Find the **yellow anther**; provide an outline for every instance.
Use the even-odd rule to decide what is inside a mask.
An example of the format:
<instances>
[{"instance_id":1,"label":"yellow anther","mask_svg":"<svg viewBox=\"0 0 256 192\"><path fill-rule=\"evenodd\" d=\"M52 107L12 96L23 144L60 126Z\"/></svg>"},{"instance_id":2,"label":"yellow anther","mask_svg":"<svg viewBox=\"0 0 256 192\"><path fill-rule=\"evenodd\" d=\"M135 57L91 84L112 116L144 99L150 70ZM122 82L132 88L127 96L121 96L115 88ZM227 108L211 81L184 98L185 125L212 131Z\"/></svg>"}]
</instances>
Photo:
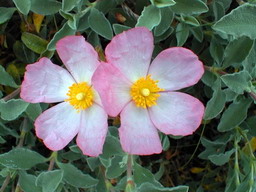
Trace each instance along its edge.
<instances>
[{"instance_id":1,"label":"yellow anther","mask_svg":"<svg viewBox=\"0 0 256 192\"><path fill-rule=\"evenodd\" d=\"M84 99L86 95L85 94L84 92L81 92L76 95L76 99L80 101Z\"/></svg>"},{"instance_id":2,"label":"yellow anther","mask_svg":"<svg viewBox=\"0 0 256 192\"><path fill-rule=\"evenodd\" d=\"M81 82L83 83L75 83L71 86L69 88L67 95L69 98L65 100L65 101L70 103L73 107L79 111L85 109L89 107L93 104L93 101L94 95L92 87L87 84L86 82Z\"/></svg>"},{"instance_id":3,"label":"yellow anther","mask_svg":"<svg viewBox=\"0 0 256 192\"><path fill-rule=\"evenodd\" d=\"M150 90L147 88L142 88L141 90L141 94L146 97L150 95Z\"/></svg>"},{"instance_id":4,"label":"yellow anther","mask_svg":"<svg viewBox=\"0 0 256 192\"><path fill-rule=\"evenodd\" d=\"M130 93L132 97L132 98L135 103L137 107L141 107L143 108L150 107L157 104L156 102L159 96L160 96L159 92L162 91L164 91L164 89L159 88L157 84L159 82L154 80L152 80L150 75L145 76L147 77L143 77L137 80L131 87Z\"/></svg>"}]
</instances>

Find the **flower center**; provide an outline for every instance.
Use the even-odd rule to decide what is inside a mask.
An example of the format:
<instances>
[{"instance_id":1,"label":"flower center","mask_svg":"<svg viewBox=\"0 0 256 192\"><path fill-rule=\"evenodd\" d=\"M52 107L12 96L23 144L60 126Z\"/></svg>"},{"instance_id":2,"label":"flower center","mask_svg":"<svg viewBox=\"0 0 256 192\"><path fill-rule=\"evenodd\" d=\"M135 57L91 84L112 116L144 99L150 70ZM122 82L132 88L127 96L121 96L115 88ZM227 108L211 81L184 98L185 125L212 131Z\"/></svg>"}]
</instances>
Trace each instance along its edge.
<instances>
[{"instance_id":1,"label":"flower center","mask_svg":"<svg viewBox=\"0 0 256 192\"><path fill-rule=\"evenodd\" d=\"M156 102L160 94L157 93L165 90L160 88L159 88L157 84L159 82L152 79L151 80L151 75L147 75L146 77L143 77L137 80L131 87L130 93L132 97L132 98L135 103L137 107L141 107L143 108L150 107L157 104Z\"/></svg>"},{"instance_id":2,"label":"flower center","mask_svg":"<svg viewBox=\"0 0 256 192\"><path fill-rule=\"evenodd\" d=\"M93 104L93 99L94 95L92 87L87 84L86 82L81 82L83 83L75 83L71 86L69 88L67 95L69 98L64 101L66 101L70 103L74 108L78 110L78 111L83 110L89 107Z\"/></svg>"}]
</instances>

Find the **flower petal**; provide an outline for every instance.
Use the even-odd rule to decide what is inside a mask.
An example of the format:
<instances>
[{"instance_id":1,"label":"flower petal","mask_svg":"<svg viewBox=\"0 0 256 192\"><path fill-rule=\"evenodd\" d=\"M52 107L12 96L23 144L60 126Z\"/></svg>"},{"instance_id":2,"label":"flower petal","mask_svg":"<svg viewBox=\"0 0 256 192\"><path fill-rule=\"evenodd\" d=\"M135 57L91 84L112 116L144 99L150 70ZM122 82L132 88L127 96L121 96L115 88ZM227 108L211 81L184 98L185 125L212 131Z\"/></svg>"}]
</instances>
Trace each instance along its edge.
<instances>
[{"instance_id":1,"label":"flower petal","mask_svg":"<svg viewBox=\"0 0 256 192\"><path fill-rule=\"evenodd\" d=\"M141 77L146 76L151 59L152 54L153 50L153 36L151 32L147 28L143 27L138 27L126 31L113 37L113 38L106 48L105 51L107 62L112 64L124 74L130 81L134 82Z\"/></svg>"},{"instance_id":2,"label":"flower petal","mask_svg":"<svg viewBox=\"0 0 256 192\"><path fill-rule=\"evenodd\" d=\"M96 89L101 97L102 103L105 109L110 116L116 116L120 113L123 108L131 99L130 90L131 84L122 74L119 70L110 64L108 63L102 63L97 69L94 74L92 80L93 87Z\"/></svg>"},{"instance_id":3,"label":"flower petal","mask_svg":"<svg viewBox=\"0 0 256 192\"><path fill-rule=\"evenodd\" d=\"M48 58L41 58L39 61L33 64L27 65L25 74L24 79L21 86L21 93L20 95L22 99L28 102L34 103L43 102L49 103L62 101L66 99L69 88L75 82L72 77L68 72L68 71L61 67L52 63Z\"/></svg>"},{"instance_id":4,"label":"flower petal","mask_svg":"<svg viewBox=\"0 0 256 192\"><path fill-rule=\"evenodd\" d=\"M81 113L78 113L71 105L66 102L63 102L45 111L36 119L35 123L36 131L36 135L43 140L44 144L50 149L54 151L60 150L64 148L75 136L78 132L79 129L81 125L80 121L81 117Z\"/></svg>"},{"instance_id":5,"label":"flower petal","mask_svg":"<svg viewBox=\"0 0 256 192\"><path fill-rule=\"evenodd\" d=\"M182 88L188 87L195 84L199 81L202 76L204 72L203 64L193 52L188 49L180 47L176 47L174 48L170 48L163 51L154 59L150 67L149 72L152 76L152 78L159 81L158 86L168 91L178 90Z\"/></svg>"},{"instance_id":6,"label":"flower petal","mask_svg":"<svg viewBox=\"0 0 256 192\"><path fill-rule=\"evenodd\" d=\"M151 121L149 117L148 111L145 109L136 107L134 103L130 102L123 110L121 113L121 127L119 128L119 132L121 144L124 151L130 154L143 155L148 155L156 153L161 153L162 148L159 136L157 130Z\"/></svg>"},{"instance_id":7,"label":"flower petal","mask_svg":"<svg viewBox=\"0 0 256 192\"><path fill-rule=\"evenodd\" d=\"M176 92L165 92L160 94L160 96L157 101L157 105L149 108L150 117L154 124L158 129L166 134L171 134L176 136L180 135L184 136L192 134L200 125L203 117L204 111L204 107L202 103L197 99L187 94Z\"/></svg>"},{"instance_id":8,"label":"flower petal","mask_svg":"<svg viewBox=\"0 0 256 192\"><path fill-rule=\"evenodd\" d=\"M83 154L91 156L97 156L102 153L103 146L107 132L108 127L107 118L108 118L107 114L104 110L103 108L96 104L94 104L89 108L83 111L82 110L81 126L82 126L80 130L79 131L77 138L77 144L79 147L83 152Z\"/></svg>"},{"instance_id":9,"label":"flower petal","mask_svg":"<svg viewBox=\"0 0 256 192\"><path fill-rule=\"evenodd\" d=\"M86 42L83 36L67 36L57 42L56 47L58 53L61 59L69 71L77 82L88 82L90 85L91 79L91 78L94 72L99 64L98 58L98 54L90 44Z\"/></svg>"}]
</instances>

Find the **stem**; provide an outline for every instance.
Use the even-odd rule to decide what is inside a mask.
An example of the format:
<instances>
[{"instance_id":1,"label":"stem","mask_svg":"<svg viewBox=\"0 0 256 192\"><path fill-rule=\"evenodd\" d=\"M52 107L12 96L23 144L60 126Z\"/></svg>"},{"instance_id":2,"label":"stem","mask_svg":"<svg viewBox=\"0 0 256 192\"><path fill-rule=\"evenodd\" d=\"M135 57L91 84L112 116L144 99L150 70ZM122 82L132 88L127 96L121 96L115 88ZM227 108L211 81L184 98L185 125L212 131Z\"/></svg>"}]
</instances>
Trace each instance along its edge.
<instances>
[{"instance_id":1,"label":"stem","mask_svg":"<svg viewBox=\"0 0 256 192\"><path fill-rule=\"evenodd\" d=\"M49 171L53 170L56 158L57 158L57 152L55 151L53 151L49 159L50 159L49 168L48 166L48 171Z\"/></svg>"},{"instance_id":2,"label":"stem","mask_svg":"<svg viewBox=\"0 0 256 192\"><path fill-rule=\"evenodd\" d=\"M19 88L17 89L8 95L3 98L1 99L6 102L7 101L13 98L19 94L21 89Z\"/></svg>"},{"instance_id":3,"label":"stem","mask_svg":"<svg viewBox=\"0 0 256 192\"><path fill-rule=\"evenodd\" d=\"M25 136L27 132L26 131L28 121L26 117L23 122L22 129L21 130L20 139L18 144L17 147L22 147L24 143Z\"/></svg>"},{"instance_id":4,"label":"stem","mask_svg":"<svg viewBox=\"0 0 256 192\"><path fill-rule=\"evenodd\" d=\"M133 173L132 169L133 165L133 156L130 154L128 154L127 165L127 183L126 185L125 192L134 192L135 190L135 185L133 179Z\"/></svg>"},{"instance_id":5,"label":"stem","mask_svg":"<svg viewBox=\"0 0 256 192\"><path fill-rule=\"evenodd\" d=\"M245 139L246 143L248 143L250 154L251 158L253 158L252 161L256 159L255 158L252 147L251 146L250 141L248 139L247 135L245 134L244 133L239 126L238 128L237 128L242 137Z\"/></svg>"},{"instance_id":6,"label":"stem","mask_svg":"<svg viewBox=\"0 0 256 192\"><path fill-rule=\"evenodd\" d=\"M223 72L221 68L213 67L208 66L204 65L205 70L212 72L216 74L224 75L227 74L224 70Z\"/></svg>"},{"instance_id":7,"label":"stem","mask_svg":"<svg viewBox=\"0 0 256 192\"><path fill-rule=\"evenodd\" d=\"M206 127L206 123L205 122L201 133L200 136L199 140L193 153L190 158L182 167L183 168L187 166L194 157L196 153L201 142L201 139L204 133L205 127Z\"/></svg>"},{"instance_id":8,"label":"stem","mask_svg":"<svg viewBox=\"0 0 256 192\"><path fill-rule=\"evenodd\" d=\"M101 171L103 178L104 176L105 185L107 189L107 192L115 192L115 191L110 181L106 178L105 173L105 169L102 165L100 168L100 172Z\"/></svg>"},{"instance_id":9,"label":"stem","mask_svg":"<svg viewBox=\"0 0 256 192\"><path fill-rule=\"evenodd\" d=\"M9 183L11 178L10 175L10 173L5 179L1 188L0 187L0 192L4 192L6 187L7 187Z\"/></svg>"},{"instance_id":10,"label":"stem","mask_svg":"<svg viewBox=\"0 0 256 192\"><path fill-rule=\"evenodd\" d=\"M250 92L249 94L256 102L256 94L254 92Z\"/></svg>"},{"instance_id":11,"label":"stem","mask_svg":"<svg viewBox=\"0 0 256 192\"><path fill-rule=\"evenodd\" d=\"M238 146L239 148L238 144L237 135L236 133L235 142L234 140L235 150L235 163L234 167L236 179L235 184L236 184L236 188L240 185L240 181L239 172L240 172L238 158Z\"/></svg>"},{"instance_id":12,"label":"stem","mask_svg":"<svg viewBox=\"0 0 256 192\"><path fill-rule=\"evenodd\" d=\"M128 156L127 165L127 183L131 181L133 182L132 168L133 160L133 156L129 154Z\"/></svg>"}]
</instances>

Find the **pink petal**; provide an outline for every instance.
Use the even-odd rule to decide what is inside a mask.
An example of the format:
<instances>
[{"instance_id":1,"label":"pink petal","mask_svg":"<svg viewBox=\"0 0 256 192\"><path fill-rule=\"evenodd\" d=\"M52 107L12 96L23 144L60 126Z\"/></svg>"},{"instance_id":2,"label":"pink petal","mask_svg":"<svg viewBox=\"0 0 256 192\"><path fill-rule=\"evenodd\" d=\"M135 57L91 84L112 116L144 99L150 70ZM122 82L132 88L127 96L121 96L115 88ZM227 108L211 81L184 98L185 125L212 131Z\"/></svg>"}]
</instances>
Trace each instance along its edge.
<instances>
[{"instance_id":1,"label":"pink petal","mask_svg":"<svg viewBox=\"0 0 256 192\"><path fill-rule=\"evenodd\" d=\"M56 102L64 101L67 97L67 93L69 89L68 87L72 85L75 82L70 74L66 70L59 66L54 64L47 58L41 58L39 61L33 64L27 65L24 80L21 86L21 93L20 95L22 99L28 102L34 103L43 102L49 103Z\"/></svg>"},{"instance_id":2,"label":"pink petal","mask_svg":"<svg viewBox=\"0 0 256 192\"><path fill-rule=\"evenodd\" d=\"M107 132L108 126L107 119L108 117L106 113L103 109L103 108L96 104L94 104L89 108L83 111L82 110L81 126L82 126L80 130L79 131L77 138L77 144L81 150L82 150L83 154L91 156L97 156L102 153L103 146Z\"/></svg>"},{"instance_id":3,"label":"pink petal","mask_svg":"<svg viewBox=\"0 0 256 192\"><path fill-rule=\"evenodd\" d=\"M130 89L131 83L125 78L123 74L121 74L119 70L110 64L106 63L102 63L97 69L94 74L92 80L93 87L97 90L101 97L102 103L105 109L110 116L117 116L123 108L131 99L130 93Z\"/></svg>"},{"instance_id":4,"label":"pink petal","mask_svg":"<svg viewBox=\"0 0 256 192\"><path fill-rule=\"evenodd\" d=\"M176 92L165 92L161 94L157 101L157 105L153 106L149 110L150 117L156 127L162 132L166 134L171 134L176 136L180 135L184 136L192 134L200 125L203 117L204 111L204 107L202 103L197 99L187 94Z\"/></svg>"},{"instance_id":5,"label":"pink petal","mask_svg":"<svg viewBox=\"0 0 256 192\"><path fill-rule=\"evenodd\" d=\"M130 154L143 155L150 155L156 153L161 153L162 148L159 136L157 130L151 121L149 117L148 111L145 109L136 107L134 103L130 102L123 110L121 113L121 127L119 128L119 132L121 144L124 151Z\"/></svg>"},{"instance_id":6,"label":"pink petal","mask_svg":"<svg viewBox=\"0 0 256 192\"><path fill-rule=\"evenodd\" d=\"M146 76L151 59L152 54L153 50L153 37L151 32L147 28L143 27L138 27L136 28L130 29L122 33L115 36L108 45L105 50L106 58L108 62L112 64L122 72L129 80L133 82L137 80L137 79L141 77Z\"/></svg>"},{"instance_id":7,"label":"pink petal","mask_svg":"<svg viewBox=\"0 0 256 192\"><path fill-rule=\"evenodd\" d=\"M60 150L64 148L75 136L77 134L80 127L81 113L78 113L70 104L66 102L63 102L45 111L36 119L35 123L36 131L36 135L43 140L44 144L50 149L54 151Z\"/></svg>"},{"instance_id":8,"label":"pink petal","mask_svg":"<svg viewBox=\"0 0 256 192\"><path fill-rule=\"evenodd\" d=\"M58 53L61 59L74 78L77 82L86 82L90 83L93 74L99 64L98 58L98 54L90 44L86 42L83 36L67 36L57 42L56 47Z\"/></svg>"},{"instance_id":9,"label":"pink petal","mask_svg":"<svg viewBox=\"0 0 256 192\"><path fill-rule=\"evenodd\" d=\"M155 58L150 67L149 72L154 80L159 80L158 86L168 91L173 90L178 90L182 88L188 87L195 84L199 81L202 76L204 72L203 64L193 52L188 49L179 47L170 48L163 51Z\"/></svg>"}]
</instances>

